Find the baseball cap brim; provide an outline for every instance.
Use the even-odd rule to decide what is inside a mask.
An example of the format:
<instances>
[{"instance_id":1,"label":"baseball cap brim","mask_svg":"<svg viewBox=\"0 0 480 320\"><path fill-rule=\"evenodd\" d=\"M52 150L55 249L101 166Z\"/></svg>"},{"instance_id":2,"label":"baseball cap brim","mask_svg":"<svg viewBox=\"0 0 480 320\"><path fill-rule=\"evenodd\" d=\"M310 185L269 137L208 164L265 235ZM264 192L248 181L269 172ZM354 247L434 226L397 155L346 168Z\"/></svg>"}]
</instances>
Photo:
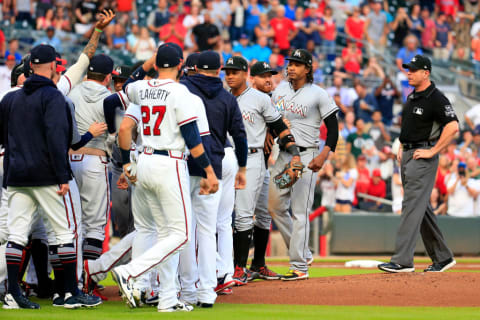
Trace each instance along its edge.
<instances>
[{"instance_id":1,"label":"baseball cap brim","mask_svg":"<svg viewBox=\"0 0 480 320\"><path fill-rule=\"evenodd\" d=\"M295 57L286 57L285 60L294 61L302 63L306 65L308 64L303 60L303 59Z\"/></svg>"},{"instance_id":2,"label":"baseball cap brim","mask_svg":"<svg viewBox=\"0 0 480 320\"><path fill-rule=\"evenodd\" d=\"M247 71L242 68L243 67L235 66L223 66L222 69L223 70L231 69L245 71Z\"/></svg>"},{"instance_id":3,"label":"baseball cap brim","mask_svg":"<svg viewBox=\"0 0 480 320\"><path fill-rule=\"evenodd\" d=\"M410 70L418 70L420 69L416 66L410 63L406 63L408 64L402 64L402 68Z\"/></svg>"},{"instance_id":4,"label":"baseball cap brim","mask_svg":"<svg viewBox=\"0 0 480 320\"><path fill-rule=\"evenodd\" d=\"M271 69L265 69L267 70L263 70L255 74L252 75L255 76L261 75L267 73L271 73L273 75L277 75L278 73L278 71Z\"/></svg>"}]
</instances>

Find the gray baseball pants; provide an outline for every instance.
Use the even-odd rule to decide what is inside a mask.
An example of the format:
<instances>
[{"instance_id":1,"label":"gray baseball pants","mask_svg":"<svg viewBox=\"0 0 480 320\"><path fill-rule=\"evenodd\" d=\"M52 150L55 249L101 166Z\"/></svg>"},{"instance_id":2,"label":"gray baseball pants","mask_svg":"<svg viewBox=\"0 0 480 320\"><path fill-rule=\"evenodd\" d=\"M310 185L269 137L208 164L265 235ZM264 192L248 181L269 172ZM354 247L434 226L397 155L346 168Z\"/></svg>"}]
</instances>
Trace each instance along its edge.
<instances>
[{"instance_id":1,"label":"gray baseball pants","mask_svg":"<svg viewBox=\"0 0 480 320\"><path fill-rule=\"evenodd\" d=\"M438 155L428 159L423 159L413 160L414 149L403 151L402 157L401 168L402 183L404 190L404 196L402 206L401 222L397 234L395 249L395 253L390 261L405 266L413 267L414 252L419 233L421 234L426 250L428 254L434 263L441 262L453 257L451 250L449 249L437 224L435 215L429 201L432 190L435 182L438 164Z\"/></svg>"}]
</instances>

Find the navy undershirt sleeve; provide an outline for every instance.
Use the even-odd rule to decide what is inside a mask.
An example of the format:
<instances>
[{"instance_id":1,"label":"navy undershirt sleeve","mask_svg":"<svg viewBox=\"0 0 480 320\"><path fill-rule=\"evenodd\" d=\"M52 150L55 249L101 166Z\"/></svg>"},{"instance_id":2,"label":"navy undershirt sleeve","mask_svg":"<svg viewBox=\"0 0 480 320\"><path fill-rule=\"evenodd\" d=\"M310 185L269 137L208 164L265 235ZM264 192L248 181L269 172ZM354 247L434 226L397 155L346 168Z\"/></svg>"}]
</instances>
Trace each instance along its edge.
<instances>
[{"instance_id":1,"label":"navy undershirt sleeve","mask_svg":"<svg viewBox=\"0 0 480 320\"><path fill-rule=\"evenodd\" d=\"M82 134L80 141L75 144L71 145L71 149L73 150L77 150L81 148L87 144L93 137L93 135L89 132L87 131L83 136Z\"/></svg>"},{"instance_id":2,"label":"navy undershirt sleeve","mask_svg":"<svg viewBox=\"0 0 480 320\"><path fill-rule=\"evenodd\" d=\"M180 125L180 130L183 138L184 138L186 144L189 149L192 149L201 143L202 143L198 128L196 121L193 121L181 126Z\"/></svg>"},{"instance_id":3,"label":"navy undershirt sleeve","mask_svg":"<svg viewBox=\"0 0 480 320\"><path fill-rule=\"evenodd\" d=\"M247 139L243 137L233 137L234 142L235 146L235 151L239 167L245 167L247 162L248 152L248 146Z\"/></svg>"}]
</instances>

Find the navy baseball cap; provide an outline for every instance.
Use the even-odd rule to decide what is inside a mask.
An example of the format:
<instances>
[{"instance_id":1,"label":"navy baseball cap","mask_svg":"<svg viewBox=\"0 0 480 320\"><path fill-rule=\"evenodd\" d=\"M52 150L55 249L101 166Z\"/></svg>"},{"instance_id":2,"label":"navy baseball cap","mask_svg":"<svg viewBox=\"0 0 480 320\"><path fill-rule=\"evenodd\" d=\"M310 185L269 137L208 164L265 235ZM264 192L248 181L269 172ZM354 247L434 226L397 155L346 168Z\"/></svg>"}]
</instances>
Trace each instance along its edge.
<instances>
[{"instance_id":1,"label":"navy baseball cap","mask_svg":"<svg viewBox=\"0 0 480 320\"><path fill-rule=\"evenodd\" d=\"M222 68L222 70L231 69L239 70L244 71L248 71L248 63L243 57L239 56L233 56L227 60L225 64Z\"/></svg>"},{"instance_id":2,"label":"navy baseball cap","mask_svg":"<svg viewBox=\"0 0 480 320\"><path fill-rule=\"evenodd\" d=\"M42 64L51 62L56 60L56 53L55 48L49 45L41 44L36 46L31 50L30 55L30 62L33 64Z\"/></svg>"},{"instance_id":3,"label":"navy baseball cap","mask_svg":"<svg viewBox=\"0 0 480 320\"><path fill-rule=\"evenodd\" d=\"M132 70L129 66L123 65L119 66L118 66L113 70L118 74L114 74L113 79L121 79L126 80L131 75L132 71Z\"/></svg>"},{"instance_id":4,"label":"navy baseball cap","mask_svg":"<svg viewBox=\"0 0 480 320\"><path fill-rule=\"evenodd\" d=\"M273 75L279 74L278 73L278 72L272 69L270 65L266 62L261 61L257 61L256 63L251 66L250 71L250 75L253 76L257 76L266 73L270 73Z\"/></svg>"},{"instance_id":5,"label":"navy baseball cap","mask_svg":"<svg viewBox=\"0 0 480 320\"><path fill-rule=\"evenodd\" d=\"M292 51L291 55L285 59L290 61L294 61L302 63L308 66L311 66L313 61L312 54L306 50L302 49L297 49L293 51Z\"/></svg>"},{"instance_id":6,"label":"navy baseball cap","mask_svg":"<svg viewBox=\"0 0 480 320\"><path fill-rule=\"evenodd\" d=\"M168 44L160 46L157 50L156 59L156 64L158 68L169 68L174 67L180 64L181 60L177 50L173 47L175 46L167 45Z\"/></svg>"},{"instance_id":7,"label":"navy baseball cap","mask_svg":"<svg viewBox=\"0 0 480 320\"><path fill-rule=\"evenodd\" d=\"M168 42L163 44L159 47L168 46L170 46L174 48L176 50L179 57L182 62L183 60L183 49L177 44L172 42Z\"/></svg>"},{"instance_id":8,"label":"navy baseball cap","mask_svg":"<svg viewBox=\"0 0 480 320\"><path fill-rule=\"evenodd\" d=\"M185 68L188 70L195 70L195 65L196 67L198 63L198 59L200 55L200 53L196 52L192 53L187 57L185 64Z\"/></svg>"},{"instance_id":9,"label":"navy baseball cap","mask_svg":"<svg viewBox=\"0 0 480 320\"><path fill-rule=\"evenodd\" d=\"M220 61L220 57L218 53L214 51L205 51L201 53L200 54L198 58L197 67L198 69L211 70L215 70L219 69L221 65Z\"/></svg>"},{"instance_id":10,"label":"navy baseball cap","mask_svg":"<svg viewBox=\"0 0 480 320\"><path fill-rule=\"evenodd\" d=\"M418 54L412 58L410 62L406 64L402 64L402 68L411 70L415 71L416 70L426 70L431 71L431 62L429 58L425 56Z\"/></svg>"},{"instance_id":11,"label":"navy baseball cap","mask_svg":"<svg viewBox=\"0 0 480 320\"><path fill-rule=\"evenodd\" d=\"M108 74L117 74L117 73L114 69L114 63L112 59L108 56L104 54L98 54L100 55L96 55L90 60L90 64L88 68L88 71L107 75Z\"/></svg>"}]
</instances>

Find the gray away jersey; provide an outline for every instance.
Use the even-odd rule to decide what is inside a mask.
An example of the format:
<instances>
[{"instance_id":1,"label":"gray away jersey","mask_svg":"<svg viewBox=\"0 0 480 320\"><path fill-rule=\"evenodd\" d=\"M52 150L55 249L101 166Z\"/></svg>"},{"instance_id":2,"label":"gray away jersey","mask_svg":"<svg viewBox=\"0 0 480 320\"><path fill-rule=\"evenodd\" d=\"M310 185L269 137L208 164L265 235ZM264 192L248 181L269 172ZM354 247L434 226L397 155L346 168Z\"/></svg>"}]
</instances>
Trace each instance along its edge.
<instances>
[{"instance_id":1,"label":"gray away jersey","mask_svg":"<svg viewBox=\"0 0 480 320\"><path fill-rule=\"evenodd\" d=\"M284 117L290 121L291 125L290 130L295 139L298 146L305 147L317 147L319 139L319 130L322 120L338 110L338 108L333 100L323 88L313 84L306 84L296 92L292 87L289 82L281 82L272 94L272 100L275 106L276 110L280 112Z\"/></svg>"},{"instance_id":2,"label":"gray away jersey","mask_svg":"<svg viewBox=\"0 0 480 320\"><path fill-rule=\"evenodd\" d=\"M249 148L263 148L265 140L267 128L265 124L274 122L280 118L281 114L275 109L269 96L251 87L247 87L245 91L236 98L242 115L244 125L246 130L248 145Z\"/></svg>"}]
</instances>

